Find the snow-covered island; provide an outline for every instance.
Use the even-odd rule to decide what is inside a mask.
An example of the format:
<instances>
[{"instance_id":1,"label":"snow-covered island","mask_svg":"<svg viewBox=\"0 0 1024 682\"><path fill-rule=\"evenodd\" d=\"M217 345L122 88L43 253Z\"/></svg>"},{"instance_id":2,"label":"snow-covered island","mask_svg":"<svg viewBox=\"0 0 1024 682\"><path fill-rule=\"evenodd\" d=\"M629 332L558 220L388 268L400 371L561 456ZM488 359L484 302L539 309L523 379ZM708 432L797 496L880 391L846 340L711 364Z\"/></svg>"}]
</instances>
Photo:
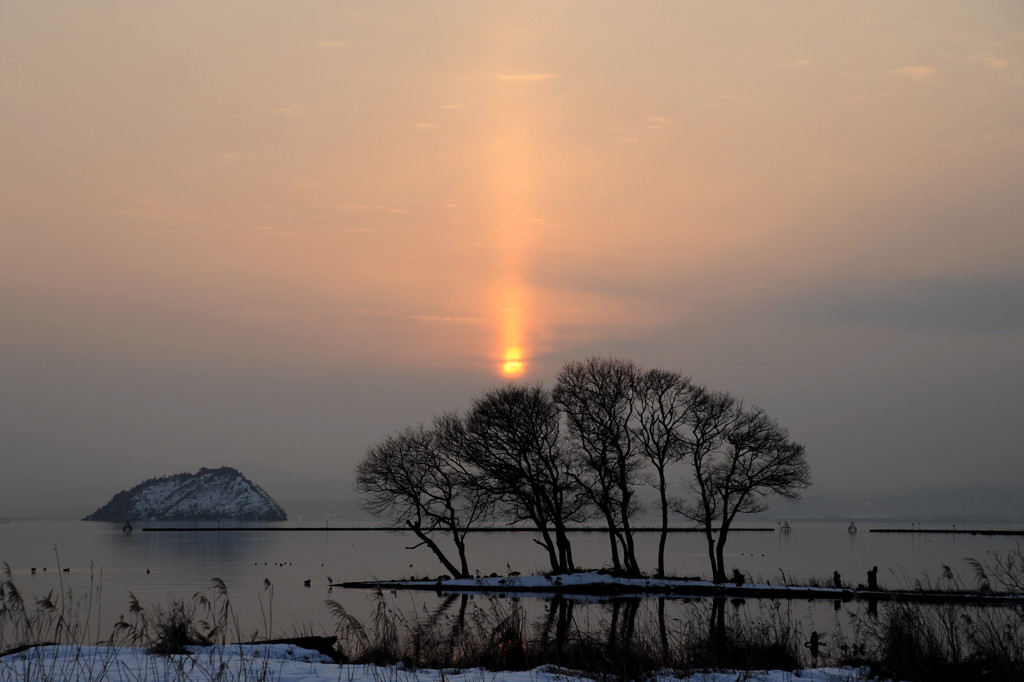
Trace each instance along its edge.
<instances>
[{"instance_id":1,"label":"snow-covered island","mask_svg":"<svg viewBox=\"0 0 1024 682\"><path fill-rule=\"evenodd\" d=\"M215 469L202 468L194 474L184 473L152 478L113 496L110 501L82 520L122 522L130 520L185 521L209 521L224 520L247 521L284 521L288 518L282 507L265 491L233 467L222 467Z\"/></svg>"}]
</instances>

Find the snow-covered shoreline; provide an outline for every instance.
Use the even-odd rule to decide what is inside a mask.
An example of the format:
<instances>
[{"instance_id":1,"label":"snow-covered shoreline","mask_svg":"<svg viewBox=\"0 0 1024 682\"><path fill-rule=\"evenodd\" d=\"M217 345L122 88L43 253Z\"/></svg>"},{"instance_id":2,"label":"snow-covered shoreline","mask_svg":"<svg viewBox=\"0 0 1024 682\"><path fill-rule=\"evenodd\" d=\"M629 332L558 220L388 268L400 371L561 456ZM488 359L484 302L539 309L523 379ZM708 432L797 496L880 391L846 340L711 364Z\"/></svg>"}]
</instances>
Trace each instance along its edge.
<instances>
[{"instance_id":1,"label":"snow-covered shoreline","mask_svg":"<svg viewBox=\"0 0 1024 682\"><path fill-rule=\"evenodd\" d=\"M0 658L0 682L32 680L51 680L63 682L191 682L214 680L225 682L264 680L278 682L323 682L328 679L343 682L380 682L386 680L417 682L563 682L592 679L582 673L549 665L522 671L493 671L477 668L458 670L412 669L398 665L386 666L339 664L316 652L285 644L264 645L228 645L194 648L187 654L161 656L149 653L144 648L60 645L40 646ZM701 671L679 675L671 671L660 671L650 679L660 682L731 682L739 678L763 682L858 682L872 679L867 668L806 668L798 671L769 670L765 671Z\"/></svg>"},{"instance_id":2,"label":"snow-covered shoreline","mask_svg":"<svg viewBox=\"0 0 1024 682\"><path fill-rule=\"evenodd\" d=\"M862 589L789 585L773 585L769 583L723 583L687 578L621 577L605 571L585 571L566 575L495 575L456 579L444 577L436 579L414 579L350 582L342 583L341 587L359 589L405 589L447 592L530 593L623 597L665 596L682 597L743 597L756 598L848 600L857 599L945 602L949 601L997 604L1024 600L1024 594L984 594L976 592L959 592L888 590L871 591Z\"/></svg>"}]
</instances>

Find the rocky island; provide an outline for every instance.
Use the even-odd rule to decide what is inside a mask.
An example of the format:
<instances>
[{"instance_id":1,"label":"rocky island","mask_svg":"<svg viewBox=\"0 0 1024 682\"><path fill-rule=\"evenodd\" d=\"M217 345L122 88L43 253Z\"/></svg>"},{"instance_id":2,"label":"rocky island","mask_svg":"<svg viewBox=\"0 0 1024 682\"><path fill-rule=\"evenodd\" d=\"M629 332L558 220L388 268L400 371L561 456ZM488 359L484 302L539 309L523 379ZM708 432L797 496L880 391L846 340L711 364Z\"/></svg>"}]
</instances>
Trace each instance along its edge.
<instances>
[{"instance_id":1,"label":"rocky island","mask_svg":"<svg viewBox=\"0 0 1024 682\"><path fill-rule=\"evenodd\" d=\"M128 490L121 491L112 497L110 501L82 520L122 522L131 520L186 521L283 521L288 519L282 507L259 486L246 478L242 473L232 467L221 467L214 469L202 468L194 474L183 473L149 479Z\"/></svg>"}]
</instances>

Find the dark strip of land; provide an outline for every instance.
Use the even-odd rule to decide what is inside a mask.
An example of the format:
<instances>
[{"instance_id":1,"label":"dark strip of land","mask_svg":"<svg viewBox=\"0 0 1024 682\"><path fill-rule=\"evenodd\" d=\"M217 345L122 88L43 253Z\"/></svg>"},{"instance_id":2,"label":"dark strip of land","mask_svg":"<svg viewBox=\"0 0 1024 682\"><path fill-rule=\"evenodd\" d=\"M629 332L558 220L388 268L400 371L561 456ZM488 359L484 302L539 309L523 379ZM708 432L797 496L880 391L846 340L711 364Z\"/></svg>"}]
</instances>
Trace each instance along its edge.
<instances>
[{"instance_id":1,"label":"dark strip of land","mask_svg":"<svg viewBox=\"0 0 1024 682\"><path fill-rule=\"evenodd\" d=\"M143 527L142 532L407 532L411 529L405 527L367 526L334 526L298 527L254 526L250 527L238 526L206 526L202 527ZM537 532L536 528L524 527L482 527L465 529L469 533L500 533ZM608 532L606 527L576 527L565 529L569 533L581 533ZM703 533L705 529L690 527L667 528L668 533ZM729 532L774 532L775 528L731 528ZM660 528L649 527L631 528L635 533L650 533L661 532Z\"/></svg>"},{"instance_id":2,"label":"dark strip of land","mask_svg":"<svg viewBox=\"0 0 1024 682\"><path fill-rule=\"evenodd\" d=\"M438 593L527 594L571 595L578 597L668 597L678 599L715 597L764 599L849 601L853 600L928 603L956 603L998 606L1019 606L1024 600L1024 595L1008 594L897 590L881 590L875 591L832 588L815 588L794 586L738 585L733 584L709 585L680 580L678 585L627 585L614 583L554 585L517 585L514 580L508 580L505 585L480 585L452 584L446 581L412 581L369 581L340 583L341 588L356 589L430 590Z\"/></svg>"},{"instance_id":3,"label":"dark strip of land","mask_svg":"<svg viewBox=\"0 0 1024 682\"><path fill-rule=\"evenodd\" d=\"M972 535L995 536L1024 536L1024 529L1016 530L972 529L908 529L882 528L880 529L870 529L869 532L874 533L917 534L953 534Z\"/></svg>"}]
</instances>

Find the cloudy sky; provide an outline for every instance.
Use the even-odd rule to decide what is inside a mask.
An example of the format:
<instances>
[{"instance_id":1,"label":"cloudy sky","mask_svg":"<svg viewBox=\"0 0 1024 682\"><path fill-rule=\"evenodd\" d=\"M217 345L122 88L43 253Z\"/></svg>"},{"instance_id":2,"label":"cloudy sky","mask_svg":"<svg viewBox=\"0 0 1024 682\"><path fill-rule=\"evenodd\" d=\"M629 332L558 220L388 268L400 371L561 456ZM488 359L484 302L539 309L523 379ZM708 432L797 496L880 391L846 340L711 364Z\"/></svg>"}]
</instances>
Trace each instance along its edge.
<instances>
[{"instance_id":1,"label":"cloudy sky","mask_svg":"<svg viewBox=\"0 0 1024 682\"><path fill-rule=\"evenodd\" d=\"M563 361L600 353L672 369L769 409L808 449L817 492L1022 481L1024 457L1020 428L1024 389L1024 8L1019 2L491 2L68 2L0 2L0 517L49 506L98 506L114 493L150 476L224 464L238 467L280 498L350 494L353 464L386 433L466 406L475 395L506 380L550 382Z\"/></svg>"}]
</instances>

